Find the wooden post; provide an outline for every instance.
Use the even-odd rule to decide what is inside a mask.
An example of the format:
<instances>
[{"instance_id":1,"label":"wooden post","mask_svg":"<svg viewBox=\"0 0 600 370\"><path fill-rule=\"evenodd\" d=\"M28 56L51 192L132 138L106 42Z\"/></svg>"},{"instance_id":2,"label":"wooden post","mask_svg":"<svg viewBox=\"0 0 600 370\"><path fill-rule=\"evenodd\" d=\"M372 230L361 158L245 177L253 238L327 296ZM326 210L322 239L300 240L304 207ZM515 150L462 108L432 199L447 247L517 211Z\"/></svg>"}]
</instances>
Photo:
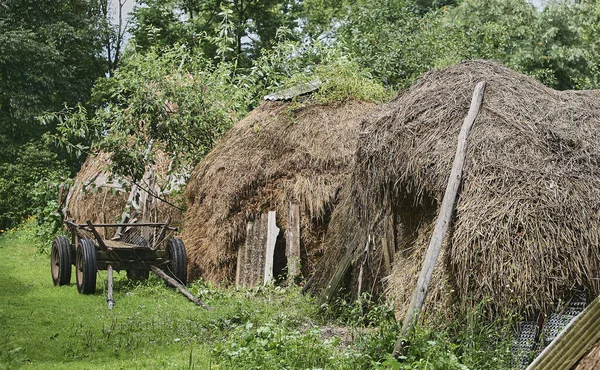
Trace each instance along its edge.
<instances>
[{"instance_id":1,"label":"wooden post","mask_svg":"<svg viewBox=\"0 0 600 370\"><path fill-rule=\"evenodd\" d=\"M107 276L108 274L107 281L108 279L107 288L107 297L108 309L111 310L114 306L115 303L113 299L113 269L111 264L107 264Z\"/></svg>"},{"instance_id":2,"label":"wooden post","mask_svg":"<svg viewBox=\"0 0 600 370\"><path fill-rule=\"evenodd\" d=\"M249 241L251 237L254 225L254 221L247 221L246 230L246 240L243 246L239 248L238 247L237 258L236 272L235 285L237 289L243 286L244 278L242 275L244 271L244 264L246 260L246 255L248 252L248 247Z\"/></svg>"},{"instance_id":3,"label":"wooden post","mask_svg":"<svg viewBox=\"0 0 600 370\"><path fill-rule=\"evenodd\" d=\"M266 244L266 248L264 268L264 279L263 284L266 285L273 280L273 275L274 253L276 241L280 230L276 225L276 211L269 211L268 214L267 239Z\"/></svg>"},{"instance_id":4,"label":"wooden post","mask_svg":"<svg viewBox=\"0 0 600 370\"><path fill-rule=\"evenodd\" d=\"M289 201L288 202L288 212L286 238L286 253L288 272L288 284L293 284L296 278L300 273L300 225L299 206Z\"/></svg>"},{"instance_id":5,"label":"wooden post","mask_svg":"<svg viewBox=\"0 0 600 370\"><path fill-rule=\"evenodd\" d=\"M393 356L397 358L402 354L404 345L404 339L414 326L417 320L424 303L429 285L441 248L454 208L456 198L461 181L463 168L465 160L468 142L468 137L471 129L478 115L483 98L485 86L485 81L481 81L476 85L468 114L463 123L458 138L458 143L452 168L438 218L433 233L412 298L411 303L404 319L401 334L394 347Z\"/></svg>"},{"instance_id":6,"label":"wooden post","mask_svg":"<svg viewBox=\"0 0 600 370\"><path fill-rule=\"evenodd\" d=\"M208 310L212 310L212 308L207 305L198 298L196 297L190 292L181 284L176 280L166 274L166 273L156 266L151 266L151 270L160 278L164 280L171 286L175 288L182 294L192 302Z\"/></svg>"}]
</instances>

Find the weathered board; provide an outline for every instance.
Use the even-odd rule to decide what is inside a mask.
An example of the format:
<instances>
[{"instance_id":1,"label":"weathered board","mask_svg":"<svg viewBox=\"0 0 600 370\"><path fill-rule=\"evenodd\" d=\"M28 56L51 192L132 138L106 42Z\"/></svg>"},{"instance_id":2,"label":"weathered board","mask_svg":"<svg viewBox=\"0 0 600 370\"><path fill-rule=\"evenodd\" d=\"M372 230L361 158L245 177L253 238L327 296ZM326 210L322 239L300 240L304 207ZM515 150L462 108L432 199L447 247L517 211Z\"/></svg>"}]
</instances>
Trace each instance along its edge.
<instances>
[{"instance_id":1,"label":"weathered board","mask_svg":"<svg viewBox=\"0 0 600 370\"><path fill-rule=\"evenodd\" d=\"M273 277L273 259L275 244L279 230L275 225L275 212L270 212L267 214L258 214L254 220L248 221L246 229L246 239L244 244L238 251L236 275L236 287L253 287L264 284Z\"/></svg>"}]
</instances>

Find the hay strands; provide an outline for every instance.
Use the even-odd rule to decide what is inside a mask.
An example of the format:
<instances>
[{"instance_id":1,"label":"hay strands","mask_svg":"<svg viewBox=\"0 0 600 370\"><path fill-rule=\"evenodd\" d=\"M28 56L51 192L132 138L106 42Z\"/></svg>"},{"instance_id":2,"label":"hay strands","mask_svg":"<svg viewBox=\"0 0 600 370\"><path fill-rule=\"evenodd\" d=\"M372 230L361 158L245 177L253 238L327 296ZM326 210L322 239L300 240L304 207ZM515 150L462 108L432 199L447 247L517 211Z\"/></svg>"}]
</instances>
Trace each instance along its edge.
<instances>
[{"instance_id":1,"label":"hay strands","mask_svg":"<svg viewBox=\"0 0 600 370\"><path fill-rule=\"evenodd\" d=\"M427 292L446 232L450 223L461 181L468 143L468 137L471 129L478 115L483 99L486 81L481 81L475 86L468 114L463 123L458 138L458 143L454 160L439 214L422 267L412 298L411 303L404 319L402 331L394 347L393 356L397 358L404 352L405 340L408 333L413 329L426 298Z\"/></svg>"},{"instance_id":2,"label":"hay strands","mask_svg":"<svg viewBox=\"0 0 600 370\"><path fill-rule=\"evenodd\" d=\"M155 275L164 280L171 286L177 289L178 291L192 302L202 307L207 310L212 310L212 308L206 304L201 300L190 292L180 283L175 279L166 274L165 272L156 266L151 266L150 268Z\"/></svg>"}]
</instances>

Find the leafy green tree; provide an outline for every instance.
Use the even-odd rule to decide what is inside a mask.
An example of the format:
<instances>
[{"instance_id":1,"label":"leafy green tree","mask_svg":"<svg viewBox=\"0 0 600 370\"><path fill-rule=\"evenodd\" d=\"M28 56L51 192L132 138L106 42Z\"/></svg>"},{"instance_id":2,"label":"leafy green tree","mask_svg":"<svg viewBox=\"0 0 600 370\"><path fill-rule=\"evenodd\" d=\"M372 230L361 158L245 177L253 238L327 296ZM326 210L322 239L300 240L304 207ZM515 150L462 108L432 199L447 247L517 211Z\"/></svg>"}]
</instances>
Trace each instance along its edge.
<instances>
[{"instance_id":1,"label":"leafy green tree","mask_svg":"<svg viewBox=\"0 0 600 370\"><path fill-rule=\"evenodd\" d=\"M206 1L178 0L145 0L134 11L135 22L132 31L138 47L145 50L153 46L164 47L178 43L199 48L209 59L216 56L216 48L211 39L223 38L221 25L223 13L227 16L232 26L230 31L234 41L226 59L231 61L235 60L240 67L249 67L252 61L259 57L262 50L270 48L279 28L284 27L292 29L298 26L301 3L294 0L210 0Z\"/></svg>"},{"instance_id":2,"label":"leafy green tree","mask_svg":"<svg viewBox=\"0 0 600 370\"><path fill-rule=\"evenodd\" d=\"M48 171L61 172L65 166L40 139L44 133L55 129L50 125L44 125L35 118L47 110L58 110L65 102L69 104L87 100L94 80L106 71L100 40L103 29L97 5L94 1L80 0L35 1L31 0L5 0L0 5L0 128L0 198L0 228L4 229L15 224L38 207L32 187L35 183L52 177Z\"/></svg>"}]
</instances>

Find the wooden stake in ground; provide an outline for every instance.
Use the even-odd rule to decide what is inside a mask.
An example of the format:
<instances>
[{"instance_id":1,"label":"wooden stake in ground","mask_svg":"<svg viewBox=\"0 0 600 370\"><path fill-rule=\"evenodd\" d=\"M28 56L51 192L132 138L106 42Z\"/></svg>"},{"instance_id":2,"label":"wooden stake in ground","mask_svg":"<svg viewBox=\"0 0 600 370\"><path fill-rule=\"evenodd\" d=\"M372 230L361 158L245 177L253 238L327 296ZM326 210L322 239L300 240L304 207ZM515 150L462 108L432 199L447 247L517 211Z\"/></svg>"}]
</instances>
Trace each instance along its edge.
<instances>
[{"instance_id":1,"label":"wooden stake in ground","mask_svg":"<svg viewBox=\"0 0 600 370\"><path fill-rule=\"evenodd\" d=\"M272 281L274 277L273 274L274 254L276 241L279 234L280 229L276 225L276 211L269 211L268 215L267 238L266 247L264 267L264 277L263 284L266 285Z\"/></svg>"},{"instance_id":2,"label":"wooden stake in ground","mask_svg":"<svg viewBox=\"0 0 600 370\"><path fill-rule=\"evenodd\" d=\"M107 267L107 275L108 273L107 279L108 281L107 286L108 284L107 291L107 299L108 309L111 310L114 306L115 303L113 299L113 270L112 265L108 264Z\"/></svg>"},{"instance_id":3,"label":"wooden stake in ground","mask_svg":"<svg viewBox=\"0 0 600 370\"><path fill-rule=\"evenodd\" d=\"M393 356L397 358L403 353L404 347L404 340L413 328L417 320L424 303L435 265L439 256L441 248L454 208L456 198L461 181L468 143L467 140L471 129L478 115L483 98L485 86L485 81L482 81L477 84L473 93L472 99L469 111L464 121L459 134L456 152L451 172L446 189L438 218L433 233L412 298L410 306L404 319L403 326L400 336L395 345L394 349Z\"/></svg>"},{"instance_id":4,"label":"wooden stake in ground","mask_svg":"<svg viewBox=\"0 0 600 370\"><path fill-rule=\"evenodd\" d=\"M159 268L155 266L151 266L151 270L160 278L166 281L170 285L178 290L182 294L192 302L208 310L213 310L198 298L196 297L190 292L181 284L176 280L169 276L163 271Z\"/></svg>"},{"instance_id":5,"label":"wooden stake in ground","mask_svg":"<svg viewBox=\"0 0 600 370\"><path fill-rule=\"evenodd\" d=\"M299 205L288 201L288 214L287 221L288 225L285 237L286 241L286 252L288 272L287 280L290 285L294 283L296 278L300 273L300 226Z\"/></svg>"}]
</instances>

